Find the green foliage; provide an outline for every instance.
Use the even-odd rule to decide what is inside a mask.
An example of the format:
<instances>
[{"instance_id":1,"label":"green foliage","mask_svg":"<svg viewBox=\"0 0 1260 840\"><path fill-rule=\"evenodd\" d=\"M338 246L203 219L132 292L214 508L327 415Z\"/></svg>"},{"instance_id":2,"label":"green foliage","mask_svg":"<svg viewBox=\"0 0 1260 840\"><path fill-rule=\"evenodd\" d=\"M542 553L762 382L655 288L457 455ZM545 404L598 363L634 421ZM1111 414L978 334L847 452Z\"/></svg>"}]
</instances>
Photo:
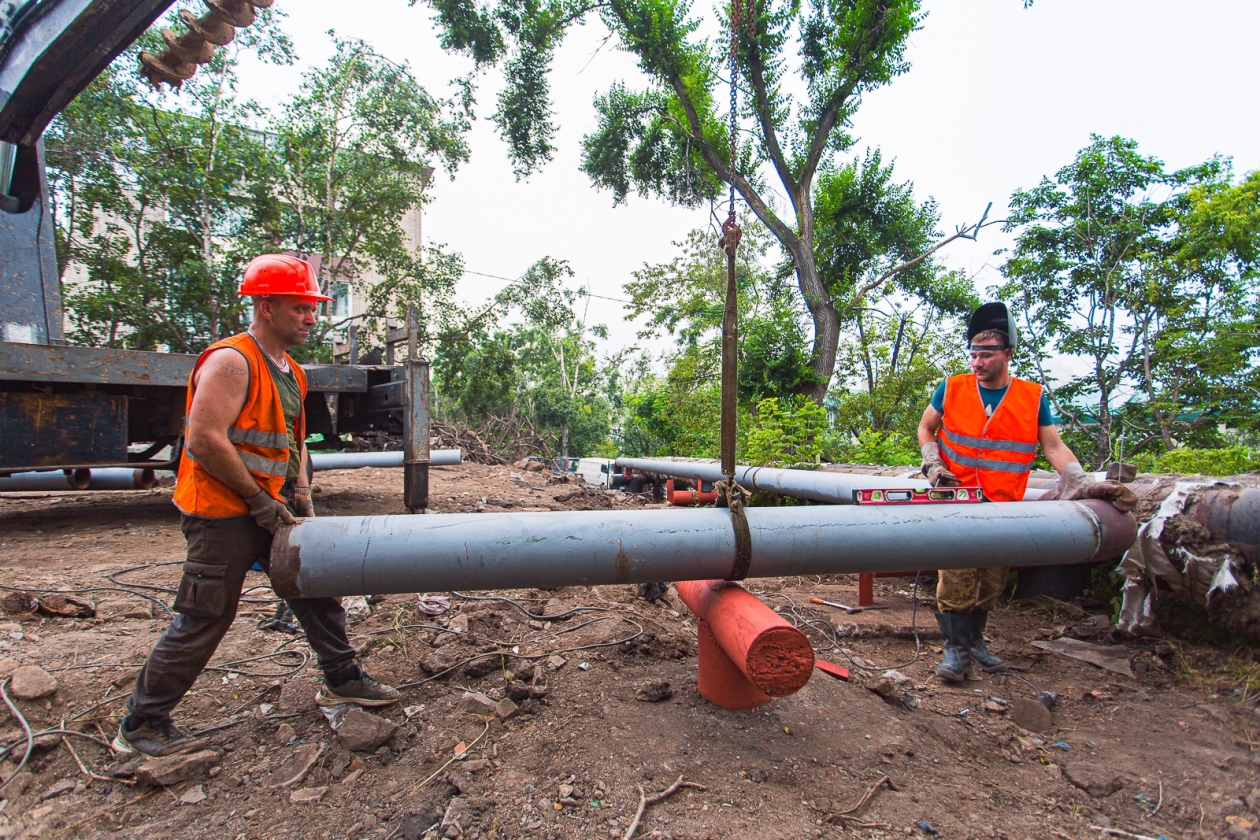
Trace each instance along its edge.
<instances>
[{"instance_id":1,"label":"green foliage","mask_svg":"<svg viewBox=\"0 0 1260 840\"><path fill-rule=\"evenodd\" d=\"M1152 447L1219 446L1219 428L1256 429L1258 369L1256 242L1260 239L1260 180L1254 174L1233 186L1228 162L1215 158L1197 166L1169 173L1159 160L1139 154L1135 141L1094 136L1073 162L1035 188L1013 194L1008 229L1018 233L1016 248L1002 269L1008 281L999 292L1021 310L1027 349L1019 355L1045 382L1044 364L1051 353L1081 359L1087 372L1066 379L1048 390L1057 414L1066 419L1066 437L1086 462L1104 466L1114 455L1122 431L1126 456Z\"/></svg>"},{"instance_id":2,"label":"green foliage","mask_svg":"<svg viewBox=\"0 0 1260 840\"><path fill-rule=\"evenodd\" d=\"M863 310L856 319L856 331L842 339L837 367L838 386L831 395L835 402L836 460L860 460L864 463L918 463L917 427L937 385L948 376L968 371L960 352L962 329L957 320L942 310L923 303L909 308L902 299L886 298L877 305Z\"/></svg>"},{"instance_id":3,"label":"green foliage","mask_svg":"<svg viewBox=\"0 0 1260 840\"><path fill-rule=\"evenodd\" d=\"M742 459L748 463L767 466L778 466L811 462L822 455L827 423L826 413L818 404L800 394L789 399L765 398L757 403L754 422L751 426L745 425L742 437Z\"/></svg>"},{"instance_id":4,"label":"green foliage","mask_svg":"<svg viewBox=\"0 0 1260 840\"><path fill-rule=\"evenodd\" d=\"M907 70L904 47L923 19L918 0L780 0L746 5L745 21L719 38L704 38L692 4L678 0L502 0L485 7L458 0L438 0L432 4L447 48L470 54L480 66L503 61L505 82L494 117L519 178L534 172L552 158L555 129L547 76L553 52L569 26L598 17L620 48L636 57L645 82L641 90L620 81L595 99L596 127L582 142L582 169L597 187L608 189L619 204L633 192L693 208L715 200L729 183L777 243L783 266L775 277L796 279L792 300L778 300L766 323L750 322L743 329L774 358L750 358L765 379L741 385L743 395L776 396L785 380L820 403L832 378L840 332L863 306L866 294L891 282L908 294L921 295L938 305L958 302L956 283L940 283L939 270L927 253L937 235L935 204L916 205L909 184L896 184L877 151L868 151L862 162L838 160L854 144L847 130L862 98ZM738 119L752 124L733 137L727 119L728 60L733 48L742 100ZM794 332L799 310L808 317L813 334L808 354ZM769 172L789 207L770 200ZM775 349L770 332L783 339Z\"/></svg>"},{"instance_id":5,"label":"green foliage","mask_svg":"<svg viewBox=\"0 0 1260 840\"><path fill-rule=\"evenodd\" d=\"M1229 476L1260 470L1260 453L1244 446L1231 446L1215 449L1179 448L1160 454L1153 465L1154 471L1192 475L1197 474L1208 476Z\"/></svg>"},{"instance_id":6,"label":"green foliage","mask_svg":"<svg viewBox=\"0 0 1260 840\"><path fill-rule=\"evenodd\" d=\"M711 353L696 346L688 346L675 356L663 378L643 372L630 384L625 397L622 451L631 456L672 456L717 458L720 452L720 392L717 359Z\"/></svg>"},{"instance_id":7,"label":"green foliage","mask_svg":"<svg viewBox=\"0 0 1260 840\"><path fill-rule=\"evenodd\" d=\"M585 291L569 289L564 282L573 275L566 262L544 257L496 297L494 312L497 320L492 329L481 328L463 340L440 343L434 363L438 413L476 425L491 420L507 423L523 437L534 437L540 450L550 454L587 456L606 444L611 428L613 395L619 391L619 357L600 365L594 354L593 338L607 335L602 326L588 326L573 308ZM517 313L521 321L507 324L502 316Z\"/></svg>"},{"instance_id":8,"label":"green foliage","mask_svg":"<svg viewBox=\"0 0 1260 840\"><path fill-rule=\"evenodd\" d=\"M408 305L419 305L429 334L449 332L456 319L452 286L462 268L457 257L439 248L414 249L401 224L406 213L420 207L432 157L452 171L469 153L462 137L469 127L467 88L449 100L437 100L420 87L405 66L390 62L359 41L339 39L330 62L305 74L301 90L275 116L235 95L240 57L249 52L272 63L292 63L292 45L278 26L281 12L259 9L258 18L176 92L148 90L135 70L138 50L162 51L157 28L149 31L84 91L50 126L47 142L60 270L83 269L87 282L66 282L64 294L76 343L194 352L244 327L248 303L235 294L243 265L257 253L292 250L317 264L323 289L373 272L385 279L372 293L376 333L383 332L382 316L402 316ZM327 358L327 321L322 321L298 355L300 360ZM182 30L173 10L159 25Z\"/></svg>"},{"instance_id":9,"label":"green foliage","mask_svg":"<svg viewBox=\"0 0 1260 840\"><path fill-rule=\"evenodd\" d=\"M790 286L763 263L771 241L767 231L754 219L745 219L746 229L736 262L736 285L740 311L739 400L750 403L803 390L817 381L805 349L807 342L805 314ZM686 240L676 243L682 253L667 263L644 266L625 287L631 298L627 319L648 316L640 337L674 336L679 346L720 357L721 321L725 299L726 259L707 230L690 231Z\"/></svg>"},{"instance_id":10,"label":"green foliage","mask_svg":"<svg viewBox=\"0 0 1260 840\"><path fill-rule=\"evenodd\" d=\"M246 128L262 114L256 105L236 97L236 72L241 56L249 52L275 64L292 62L291 45L277 26L278 13L261 9L258 20L198 71L178 95L147 90L135 70L138 50L161 51L156 30L146 33L53 121L47 134L48 166L58 245L58 264L63 276L72 263L86 273L86 282L66 283L63 295L71 320L70 340L79 344L152 349L162 344L191 353L240 328L245 307L235 293L241 267L248 254L242 247L259 220L255 197L266 190L267 149L261 135Z\"/></svg>"},{"instance_id":11,"label":"green foliage","mask_svg":"<svg viewBox=\"0 0 1260 840\"><path fill-rule=\"evenodd\" d=\"M916 437L899 432L883 432L872 429L858 431L856 438L846 436L836 441L828 454L829 460L838 463L870 464L881 465L919 465L921 461L921 453Z\"/></svg>"}]
</instances>

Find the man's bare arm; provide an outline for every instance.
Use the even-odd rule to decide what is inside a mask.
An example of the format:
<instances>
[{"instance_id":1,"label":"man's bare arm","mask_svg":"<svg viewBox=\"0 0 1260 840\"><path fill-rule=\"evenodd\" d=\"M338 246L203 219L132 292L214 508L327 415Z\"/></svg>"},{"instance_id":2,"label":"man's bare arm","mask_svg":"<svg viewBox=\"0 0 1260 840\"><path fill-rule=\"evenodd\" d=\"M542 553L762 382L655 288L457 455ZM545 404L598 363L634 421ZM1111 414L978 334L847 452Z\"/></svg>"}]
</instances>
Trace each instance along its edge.
<instances>
[{"instance_id":1,"label":"man's bare arm","mask_svg":"<svg viewBox=\"0 0 1260 840\"><path fill-rule=\"evenodd\" d=\"M930 443L936 443L935 433L941 425L944 415L929 404L925 410L918 428L918 441L921 446Z\"/></svg>"},{"instance_id":2,"label":"man's bare arm","mask_svg":"<svg viewBox=\"0 0 1260 840\"><path fill-rule=\"evenodd\" d=\"M239 416L247 398L249 367L243 355L232 348L221 348L210 355L195 376L196 388L189 416L187 448L197 462L213 476L245 499L257 494L261 488L248 471L228 436L228 430Z\"/></svg>"},{"instance_id":3,"label":"man's bare arm","mask_svg":"<svg viewBox=\"0 0 1260 840\"><path fill-rule=\"evenodd\" d=\"M1039 426L1038 439L1047 460L1057 472L1062 473L1067 465L1078 460L1072 451L1063 441L1056 426L1052 425Z\"/></svg>"}]
</instances>

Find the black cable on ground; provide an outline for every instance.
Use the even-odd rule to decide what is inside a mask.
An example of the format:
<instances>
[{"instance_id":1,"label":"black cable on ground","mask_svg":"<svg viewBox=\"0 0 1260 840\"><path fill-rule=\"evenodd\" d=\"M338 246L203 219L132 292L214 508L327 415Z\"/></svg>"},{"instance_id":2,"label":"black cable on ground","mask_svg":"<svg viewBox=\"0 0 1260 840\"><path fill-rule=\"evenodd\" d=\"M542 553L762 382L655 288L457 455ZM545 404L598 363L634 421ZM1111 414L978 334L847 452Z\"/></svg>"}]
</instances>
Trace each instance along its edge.
<instances>
[{"instance_id":1,"label":"black cable on ground","mask_svg":"<svg viewBox=\"0 0 1260 840\"><path fill-rule=\"evenodd\" d=\"M821 619L809 618L802 615L794 601L788 596L780 592L766 594L788 601L791 621L798 629L803 626L813 628L827 639L833 647L825 651L815 649L820 653L839 652L855 666L867 670L898 670L908 667L919 660L922 649L922 640L917 627L917 614L919 583L921 573L916 573L912 597L912 620L911 627L915 641L915 653L907 662L898 665L886 666L873 664L870 668L858 664L851 655L845 652L840 643L831 624ZM819 632L816 625L820 625L825 629Z\"/></svg>"}]
</instances>

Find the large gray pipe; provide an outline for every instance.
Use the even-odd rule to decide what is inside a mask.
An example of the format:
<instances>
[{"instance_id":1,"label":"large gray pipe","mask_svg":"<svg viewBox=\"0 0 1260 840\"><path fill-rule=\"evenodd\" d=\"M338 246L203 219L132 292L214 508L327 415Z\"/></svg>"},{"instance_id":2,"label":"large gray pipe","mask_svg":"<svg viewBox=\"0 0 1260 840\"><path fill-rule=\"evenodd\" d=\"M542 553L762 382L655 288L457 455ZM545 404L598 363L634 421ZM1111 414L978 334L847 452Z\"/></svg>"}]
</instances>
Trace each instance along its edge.
<instances>
[{"instance_id":1,"label":"large gray pipe","mask_svg":"<svg viewBox=\"0 0 1260 840\"><path fill-rule=\"evenodd\" d=\"M158 483L153 469L112 468L76 469L72 472L60 471L35 471L16 473L0 479L0 491L20 492L43 491L126 490L148 490Z\"/></svg>"},{"instance_id":2,"label":"large gray pipe","mask_svg":"<svg viewBox=\"0 0 1260 840\"><path fill-rule=\"evenodd\" d=\"M312 453L310 457L313 471L340 469L356 469L369 467L382 468L401 468L404 464L404 453L400 451L382 452L338 453ZM453 466L462 464L462 450L458 449L430 450L430 466Z\"/></svg>"},{"instance_id":3,"label":"large gray pipe","mask_svg":"<svg viewBox=\"0 0 1260 840\"><path fill-rule=\"evenodd\" d=\"M467 589L478 590L727 578L736 559L730 512L720 508L623 511L318 517L282 530L274 540L271 557L271 583L281 597L329 597ZM1060 565L1100 561L1119 556L1135 540L1136 520L1103 501L1020 504L978 504L764 507L746 509L753 555L748 577L763 577L951 568Z\"/></svg>"},{"instance_id":4,"label":"large gray pipe","mask_svg":"<svg viewBox=\"0 0 1260 840\"><path fill-rule=\"evenodd\" d=\"M837 472L745 466L740 465L735 468L736 483L749 491L756 490L832 504L854 504L854 492L864 489L927 489L931 485L923 478L904 478ZM637 471L666 476L716 482L724 480L719 463L715 462L657 459L618 458L615 465ZM1047 490L1030 488L1025 494L1024 500L1036 500L1046 494Z\"/></svg>"}]
</instances>

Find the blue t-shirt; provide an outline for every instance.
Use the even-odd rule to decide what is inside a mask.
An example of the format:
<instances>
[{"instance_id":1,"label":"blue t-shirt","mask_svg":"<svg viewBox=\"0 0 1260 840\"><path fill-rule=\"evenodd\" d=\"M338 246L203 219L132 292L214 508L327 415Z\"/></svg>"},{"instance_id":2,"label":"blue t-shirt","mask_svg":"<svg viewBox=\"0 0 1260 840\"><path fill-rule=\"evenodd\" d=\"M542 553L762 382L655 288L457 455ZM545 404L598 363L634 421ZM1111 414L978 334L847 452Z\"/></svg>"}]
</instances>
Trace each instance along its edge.
<instances>
[{"instance_id":1,"label":"blue t-shirt","mask_svg":"<svg viewBox=\"0 0 1260 840\"><path fill-rule=\"evenodd\" d=\"M989 389L982 386L978 386L979 393L987 415L991 417L994 411L1008 389L1009 385L999 389ZM1038 426L1056 425L1058 421L1053 414L1043 389L1041 393L1038 415ZM946 381L942 381L936 390L930 405L939 412L944 413L944 401L946 389Z\"/></svg>"}]
</instances>

